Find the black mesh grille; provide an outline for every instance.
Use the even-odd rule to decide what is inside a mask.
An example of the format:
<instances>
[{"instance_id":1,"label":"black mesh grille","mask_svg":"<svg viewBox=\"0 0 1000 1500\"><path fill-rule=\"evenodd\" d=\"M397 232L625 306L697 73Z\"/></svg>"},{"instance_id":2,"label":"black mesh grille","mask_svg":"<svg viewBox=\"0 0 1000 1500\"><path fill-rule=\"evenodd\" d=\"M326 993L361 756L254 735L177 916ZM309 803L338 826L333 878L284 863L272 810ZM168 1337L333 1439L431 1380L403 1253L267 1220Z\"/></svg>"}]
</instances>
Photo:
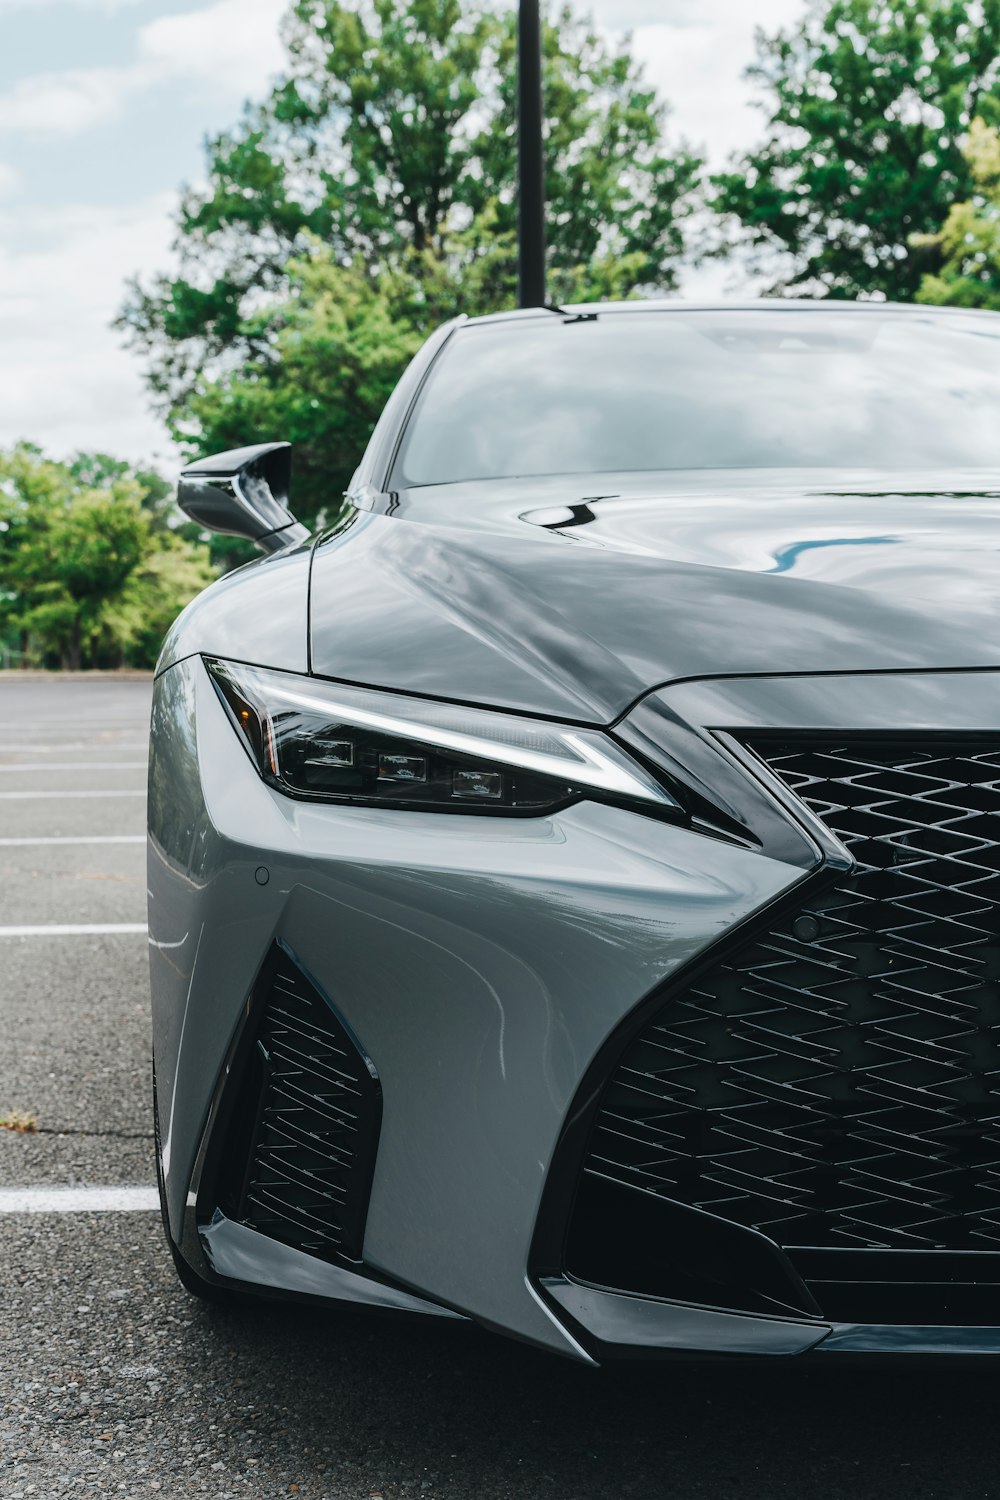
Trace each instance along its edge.
<instances>
[{"instance_id":1,"label":"black mesh grille","mask_svg":"<svg viewBox=\"0 0 1000 1500\"><path fill-rule=\"evenodd\" d=\"M597 1118L584 1171L591 1175L651 1192L762 1232L782 1246L936 1250L1000 1250L1000 743L923 741L758 743L753 749L850 848L858 869L741 946L668 1002L632 1045L612 1077Z\"/></svg>"},{"instance_id":2,"label":"black mesh grille","mask_svg":"<svg viewBox=\"0 0 1000 1500\"><path fill-rule=\"evenodd\" d=\"M238 1104L229 1131L231 1214L258 1231L323 1259L359 1259L381 1115L381 1096L375 1069L324 997L285 951L277 947L265 971ZM243 1163L238 1173L231 1172L235 1162Z\"/></svg>"}]
</instances>

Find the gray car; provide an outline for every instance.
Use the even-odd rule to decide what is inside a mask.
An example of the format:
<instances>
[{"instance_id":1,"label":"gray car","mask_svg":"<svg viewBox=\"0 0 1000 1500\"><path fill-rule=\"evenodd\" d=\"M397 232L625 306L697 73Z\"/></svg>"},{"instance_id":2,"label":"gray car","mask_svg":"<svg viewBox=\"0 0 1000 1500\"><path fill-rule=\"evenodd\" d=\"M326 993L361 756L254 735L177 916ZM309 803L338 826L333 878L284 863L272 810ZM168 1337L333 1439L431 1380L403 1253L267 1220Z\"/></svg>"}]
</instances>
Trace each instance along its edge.
<instances>
[{"instance_id":1,"label":"gray car","mask_svg":"<svg viewBox=\"0 0 1000 1500\"><path fill-rule=\"evenodd\" d=\"M290 510L288 444L268 443L192 464L181 479L180 504L206 527L254 538L267 555L213 584L176 621L156 669L149 785L149 903L158 1151L164 1219L180 1278L199 1295L303 1296L471 1320L584 1362L637 1353L1000 1352L1000 316L940 309L764 302L740 306L643 302L527 311L452 322L426 342L385 407L335 525L310 537Z\"/></svg>"}]
</instances>

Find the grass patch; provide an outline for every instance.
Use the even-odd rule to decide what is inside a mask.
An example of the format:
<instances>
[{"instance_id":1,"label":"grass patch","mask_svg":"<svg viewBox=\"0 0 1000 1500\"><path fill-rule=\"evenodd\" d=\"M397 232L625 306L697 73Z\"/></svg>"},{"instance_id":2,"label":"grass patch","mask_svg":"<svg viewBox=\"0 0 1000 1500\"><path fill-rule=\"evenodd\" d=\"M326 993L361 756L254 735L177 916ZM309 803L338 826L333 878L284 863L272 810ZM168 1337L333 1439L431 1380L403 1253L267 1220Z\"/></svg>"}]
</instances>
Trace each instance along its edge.
<instances>
[{"instance_id":1,"label":"grass patch","mask_svg":"<svg viewBox=\"0 0 1000 1500\"><path fill-rule=\"evenodd\" d=\"M11 1111L0 1116L0 1128L17 1133L35 1133L38 1129L38 1120L35 1114L23 1111Z\"/></svg>"}]
</instances>

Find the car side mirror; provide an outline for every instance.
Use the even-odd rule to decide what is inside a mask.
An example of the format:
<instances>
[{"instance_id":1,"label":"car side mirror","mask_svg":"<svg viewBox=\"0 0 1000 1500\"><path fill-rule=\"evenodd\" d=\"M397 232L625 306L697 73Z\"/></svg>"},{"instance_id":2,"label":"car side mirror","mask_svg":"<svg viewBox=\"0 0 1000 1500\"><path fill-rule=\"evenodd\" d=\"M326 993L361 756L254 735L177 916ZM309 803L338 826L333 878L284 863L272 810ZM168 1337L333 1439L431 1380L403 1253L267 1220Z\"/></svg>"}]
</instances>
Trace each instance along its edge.
<instances>
[{"instance_id":1,"label":"car side mirror","mask_svg":"<svg viewBox=\"0 0 1000 1500\"><path fill-rule=\"evenodd\" d=\"M210 531L247 538L266 552L276 552L305 539L310 534L288 508L292 461L290 443L280 442L249 446L200 459L183 469L178 486L178 504L187 516Z\"/></svg>"}]
</instances>

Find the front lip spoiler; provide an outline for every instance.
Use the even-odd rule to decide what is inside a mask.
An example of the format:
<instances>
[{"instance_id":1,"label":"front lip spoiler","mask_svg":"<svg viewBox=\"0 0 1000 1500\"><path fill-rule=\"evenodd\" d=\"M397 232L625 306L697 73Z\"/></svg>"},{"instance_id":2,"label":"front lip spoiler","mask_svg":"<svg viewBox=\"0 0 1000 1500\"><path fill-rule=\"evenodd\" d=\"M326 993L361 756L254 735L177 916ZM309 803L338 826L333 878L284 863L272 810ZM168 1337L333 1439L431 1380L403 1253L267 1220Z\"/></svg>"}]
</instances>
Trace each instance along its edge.
<instances>
[{"instance_id":1,"label":"front lip spoiler","mask_svg":"<svg viewBox=\"0 0 1000 1500\"><path fill-rule=\"evenodd\" d=\"M545 1292L583 1336L588 1347L596 1346L606 1354L690 1353L740 1355L797 1355L812 1349L833 1330L830 1324L725 1312L603 1289L560 1276L542 1280Z\"/></svg>"},{"instance_id":2,"label":"front lip spoiler","mask_svg":"<svg viewBox=\"0 0 1000 1500\"><path fill-rule=\"evenodd\" d=\"M738 1356L783 1357L813 1354L904 1356L1000 1356L1000 1326L980 1326L843 1324L812 1320L797 1320L723 1311L608 1290L559 1276L543 1280L544 1291L588 1348L602 1358L656 1356Z\"/></svg>"},{"instance_id":3,"label":"front lip spoiler","mask_svg":"<svg viewBox=\"0 0 1000 1500\"><path fill-rule=\"evenodd\" d=\"M1000 1326L899 1325L835 1324L830 1334L817 1346L818 1352L911 1355L1000 1355Z\"/></svg>"},{"instance_id":4,"label":"front lip spoiler","mask_svg":"<svg viewBox=\"0 0 1000 1500\"><path fill-rule=\"evenodd\" d=\"M356 1304L465 1321L462 1315L389 1284L374 1280L356 1270L323 1261L227 1218L217 1209L209 1222L198 1226L199 1241L209 1270L224 1284L248 1285L259 1291L275 1290L313 1299Z\"/></svg>"}]
</instances>

